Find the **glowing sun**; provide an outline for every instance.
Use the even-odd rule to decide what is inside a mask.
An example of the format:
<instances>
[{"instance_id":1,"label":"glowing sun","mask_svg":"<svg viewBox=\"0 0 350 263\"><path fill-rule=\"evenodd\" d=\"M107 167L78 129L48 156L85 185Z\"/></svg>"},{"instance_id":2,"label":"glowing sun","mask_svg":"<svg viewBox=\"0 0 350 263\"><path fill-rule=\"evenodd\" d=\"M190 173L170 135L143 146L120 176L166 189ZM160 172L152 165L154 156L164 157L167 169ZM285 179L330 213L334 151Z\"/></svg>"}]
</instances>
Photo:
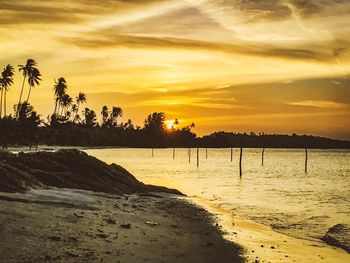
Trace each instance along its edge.
<instances>
[{"instance_id":1,"label":"glowing sun","mask_svg":"<svg viewBox=\"0 0 350 263\"><path fill-rule=\"evenodd\" d=\"M165 123L166 128L170 130L177 127L178 122L175 120L166 120Z\"/></svg>"}]
</instances>

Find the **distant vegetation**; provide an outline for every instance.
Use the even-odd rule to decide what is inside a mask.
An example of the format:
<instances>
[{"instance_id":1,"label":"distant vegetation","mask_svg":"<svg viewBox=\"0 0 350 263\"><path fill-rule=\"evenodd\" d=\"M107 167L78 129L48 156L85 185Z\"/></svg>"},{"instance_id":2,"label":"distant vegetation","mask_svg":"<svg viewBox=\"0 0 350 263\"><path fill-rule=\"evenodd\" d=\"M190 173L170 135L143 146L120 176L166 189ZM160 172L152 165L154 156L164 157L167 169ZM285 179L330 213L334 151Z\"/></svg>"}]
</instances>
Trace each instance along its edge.
<instances>
[{"instance_id":1,"label":"distant vegetation","mask_svg":"<svg viewBox=\"0 0 350 263\"><path fill-rule=\"evenodd\" d=\"M334 140L325 138L310 136L285 135L243 134L219 132L200 138L191 130L195 127L193 123L180 129L177 128L178 121L174 120L174 125L170 127L165 126L166 116L163 112L156 112L147 116L143 127L135 126L130 119L126 122L119 122L119 118L123 116L123 109L114 105L110 110L107 106L103 106L100 113L96 113L95 111L83 106L87 101L86 93L80 92L74 98L69 95L67 81L62 76L53 83L53 111L44 121L29 102L33 87L40 86L41 74L34 59L28 59L25 65L19 65L19 71L24 76L19 97L18 104L14 106L14 113L8 115L6 111L6 96L13 84L13 79L15 71L13 66L7 65L3 70L0 77L0 142L3 148L19 145L35 146L39 144L54 145L85 146L116 146L139 147L254 147L317 148L350 148L350 142ZM97 114L101 114L101 122L97 122ZM26 100L22 99L26 93Z\"/></svg>"}]
</instances>

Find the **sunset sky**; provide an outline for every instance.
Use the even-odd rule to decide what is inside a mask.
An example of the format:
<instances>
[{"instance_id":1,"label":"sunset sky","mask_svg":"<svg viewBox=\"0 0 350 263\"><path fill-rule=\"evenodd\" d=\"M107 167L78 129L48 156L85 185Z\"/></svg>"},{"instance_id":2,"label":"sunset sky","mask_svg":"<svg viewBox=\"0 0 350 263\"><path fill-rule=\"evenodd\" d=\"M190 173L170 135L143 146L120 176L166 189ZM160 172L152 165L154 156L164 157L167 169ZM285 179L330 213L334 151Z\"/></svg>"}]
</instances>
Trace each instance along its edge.
<instances>
[{"instance_id":1,"label":"sunset sky","mask_svg":"<svg viewBox=\"0 0 350 263\"><path fill-rule=\"evenodd\" d=\"M103 105L117 105L124 109L124 121L129 118L141 126L146 115L155 111L164 111L169 118L179 118L180 125L196 124L195 132L200 135L219 130L249 132L312 134L346 139L350 138L350 0L344 0L114 0L84 0L68 1L30 0L8 1L0 0L0 66L25 64L27 58L35 59L43 76L42 84L33 90L31 102L44 119L54 108L53 91L54 79L65 77L69 87L68 93L75 97L79 91L84 91L88 97L87 106L92 108L99 114ZM16 70L15 82L8 95L8 110L18 101L22 77Z\"/></svg>"}]
</instances>

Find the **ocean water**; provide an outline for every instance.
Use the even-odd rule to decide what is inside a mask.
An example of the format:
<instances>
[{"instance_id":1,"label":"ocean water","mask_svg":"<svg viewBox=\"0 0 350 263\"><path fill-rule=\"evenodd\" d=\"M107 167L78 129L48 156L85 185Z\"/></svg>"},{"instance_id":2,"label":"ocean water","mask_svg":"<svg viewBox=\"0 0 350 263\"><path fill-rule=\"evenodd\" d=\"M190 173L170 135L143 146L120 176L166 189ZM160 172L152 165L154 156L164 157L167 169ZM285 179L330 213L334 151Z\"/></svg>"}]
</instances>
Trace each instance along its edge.
<instances>
[{"instance_id":1,"label":"ocean water","mask_svg":"<svg viewBox=\"0 0 350 263\"><path fill-rule=\"evenodd\" d=\"M265 149L263 167L261 160L261 149L244 149L242 165L243 169L243 177L239 178L239 149L233 149L233 162L231 158L230 149L208 149L207 159L205 149L199 149L199 165L197 169L197 149L191 149L191 159L189 163L188 149L176 149L173 160L173 149L154 149L153 154L151 149L133 149L121 148L117 149L87 149L86 152L108 163L117 163L128 170L144 183L156 184L178 189L187 195L203 198L233 214L270 226L279 231L295 237L314 240L322 237L329 228L336 224L350 224L350 150L308 150L308 173L304 172L305 153L303 149Z\"/></svg>"}]
</instances>

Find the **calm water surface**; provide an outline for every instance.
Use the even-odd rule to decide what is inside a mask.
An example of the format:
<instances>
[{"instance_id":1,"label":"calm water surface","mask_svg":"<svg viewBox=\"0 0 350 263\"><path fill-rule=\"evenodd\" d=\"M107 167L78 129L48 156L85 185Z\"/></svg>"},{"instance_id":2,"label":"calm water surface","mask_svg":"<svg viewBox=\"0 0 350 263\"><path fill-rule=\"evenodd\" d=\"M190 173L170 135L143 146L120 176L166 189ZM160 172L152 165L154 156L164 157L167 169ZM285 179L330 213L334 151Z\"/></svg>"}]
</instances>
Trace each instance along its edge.
<instances>
[{"instance_id":1,"label":"calm water surface","mask_svg":"<svg viewBox=\"0 0 350 263\"><path fill-rule=\"evenodd\" d=\"M243 155L243 176L240 180L238 170L239 152L236 148L233 153L233 162L230 161L230 149L208 149L208 158L206 158L205 149L199 149L200 163L198 169L196 165L196 149L191 150L191 163L188 162L188 149L176 149L175 159L173 159L173 149L155 149L153 158L151 149L92 149L85 152L109 163L116 163L121 165L145 183L158 184L178 189L187 195L201 197L237 215L271 226L281 232L298 237L312 239L320 238L332 226L336 224L350 224L350 150L309 150L309 160L308 173L304 172L305 152L300 149L265 149L264 167L261 163L261 149L245 149Z\"/></svg>"}]
</instances>

